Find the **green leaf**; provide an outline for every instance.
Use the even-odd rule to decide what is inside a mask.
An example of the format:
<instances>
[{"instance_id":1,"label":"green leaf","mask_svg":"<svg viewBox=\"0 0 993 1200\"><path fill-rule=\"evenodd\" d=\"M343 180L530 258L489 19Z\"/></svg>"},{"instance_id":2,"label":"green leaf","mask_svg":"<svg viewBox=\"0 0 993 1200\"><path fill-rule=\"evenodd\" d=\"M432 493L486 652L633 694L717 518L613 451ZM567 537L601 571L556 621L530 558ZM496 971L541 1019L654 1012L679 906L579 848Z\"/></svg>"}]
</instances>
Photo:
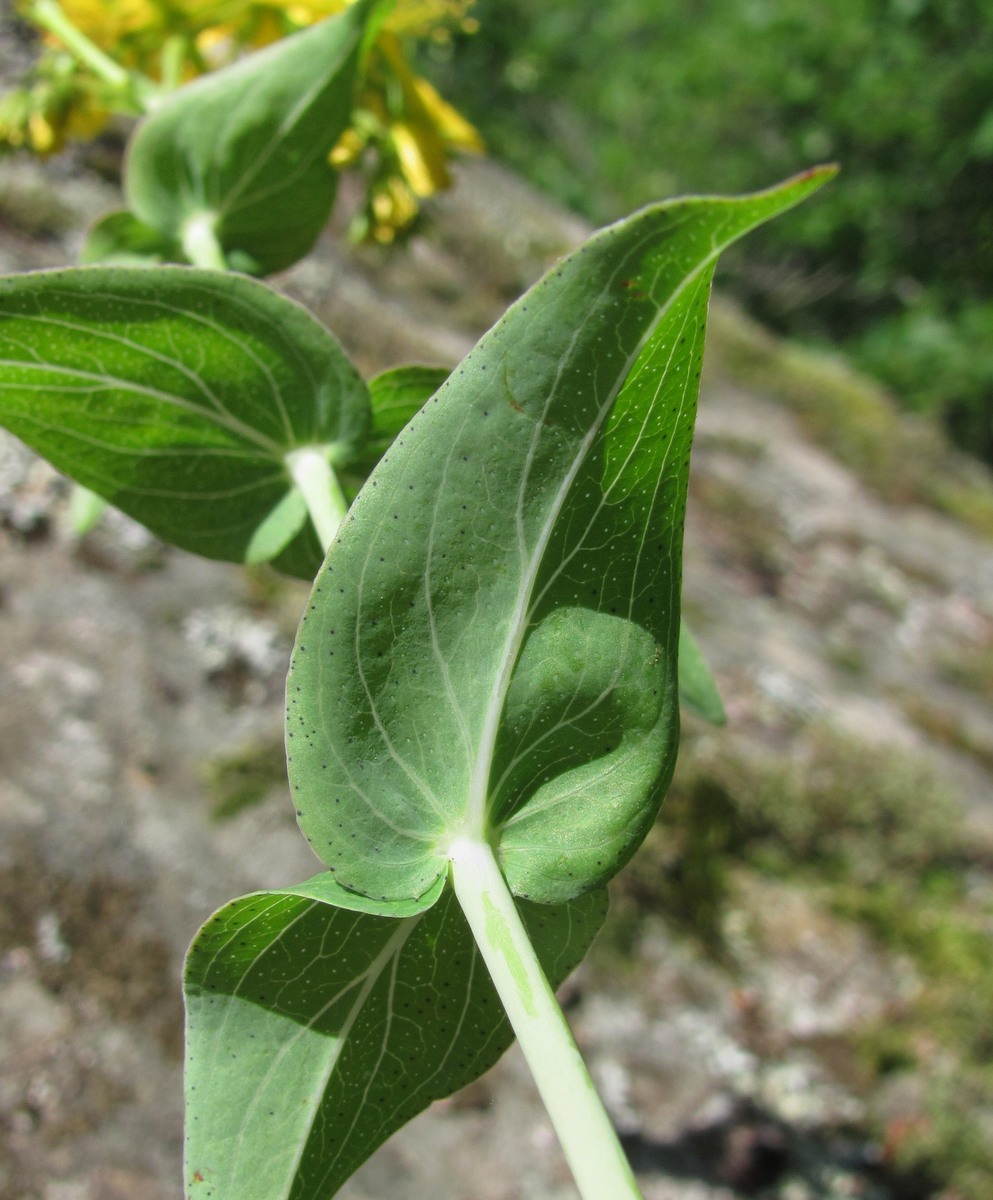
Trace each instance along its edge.
<instances>
[{"instance_id":1,"label":"green leaf","mask_svg":"<svg viewBox=\"0 0 993 1200\"><path fill-rule=\"evenodd\" d=\"M327 158L350 120L357 69L368 23L382 5L378 0L358 0L341 14L175 91L141 123L129 147L124 182L129 205L138 221L180 244L198 222L206 222L233 269L264 275L287 267L307 253L326 222L334 201L337 177Z\"/></svg>"},{"instance_id":2,"label":"green leaf","mask_svg":"<svg viewBox=\"0 0 993 1200\"><path fill-rule=\"evenodd\" d=\"M719 726L726 724L727 717L716 684L701 650L694 636L683 621L680 628L679 651L679 694L681 705L711 724Z\"/></svg>"},{"instance_id":3,"label":"green leaf","mask_svg":"<svg viewBox=\"0 0 993 1200\"><path fill-rule=\"evenodd\" d=\"M370 380L369 386L373 416L373 438L381 444L384 451L428 399L445 383L450 373L448 368L418 365L407 365L388 370Z\"/></svg>"},{"instance_id":4,"label":"green leaf","mask_svg":"<svg viewBox=\"0 0 993 1200\"><path fill-rule=\"evenodd\" d=\"M448 378L449 372L446 368L417 365L407 365L388 370L370 380L368 384L372 410L373 429L364 457L351 466L351 478L342 480L350 500L404 427Z\"/></svg>"},{"instance_id":5,"label":"green leaf","mask_svg":"<svg viewBox=\"0 0 993 1200\"><path fill-rule=\"evenodd\" d=\"M686 486L710 279L724 246L814 191L832 172L820 170L740 200L700 198L653 206L595 236L546 275L479 344L398 438L357 498L319 575L299 634L289 677L287 732L291 782L302 828L316 852L352 891L395 898L419 896L446 872L453 838L492 843L514 893L555 904L605 883L630 856L650 827L672 771L678 739L677 667L681 548Z\"/></svg>"},{"instance_id":6,"label":"green leaf","mask_svg":"<svg viewBox=\"0 0 993 1200\"><path fill-rule=\"evenodd\" d=\"M187 1106L186 1187L189 1200L326 1200L390 1134L432 1102L476 1079L496 1061L512 1040L510 1028L451 889L419 901L385 904L349 895L326 876L319 877L296 889L242 897L214 914L194 940L187 961ZM550 980L557 985L583 956L606 914L606 895L600 892L555 909L520 903L520 910Z\"/></svg>"},{"instance_id":7,"label":"green leaf","mask_svg":"<svg viewBox=\"0 0 993 1200\"><path fill-rule=\"evenodd\" d=\"M118 210L105 215L90 228L80 255L82 265L102 264L147 266L181 259L182 253L179 244L140 222L128 210Z\"/></svg>"},{"instance_id":8,"label":"green leaf","mask_svg":"<svg viewBox=\"0 0 993 1200\"><path fill-rule=\"evenodd\" d=\"M324 552L308 523L285 459L292 451L314 445L342 468L365 454L371 419L368 391L333 337L304 309L256 281L241 276L176 267L141 269L93 267L15 276L0 280L0 421L53 464L172 543L209 557L241 562L273 557L279 567L312 579Z\"/></svg>"}]
</instances>

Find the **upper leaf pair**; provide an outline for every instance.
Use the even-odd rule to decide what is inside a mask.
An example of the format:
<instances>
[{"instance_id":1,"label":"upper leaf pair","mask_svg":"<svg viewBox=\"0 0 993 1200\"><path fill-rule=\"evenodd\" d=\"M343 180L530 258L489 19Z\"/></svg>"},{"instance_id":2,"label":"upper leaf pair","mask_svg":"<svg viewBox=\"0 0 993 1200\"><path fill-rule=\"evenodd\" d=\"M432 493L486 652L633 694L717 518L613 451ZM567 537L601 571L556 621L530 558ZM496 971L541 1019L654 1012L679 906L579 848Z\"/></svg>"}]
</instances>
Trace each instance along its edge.
<instances>
[{"instance_id":1,"label":"upper leaf pair","mask_svg":"<svg viewBox=\"0 0 993 1200\"><path fill-rule=\"evenodd\" d=\"M327 158L351 119L356 78L363 52L390 0L358 0L341 14L172 93L143 121L129 146L123 181L129 209L109 214L91 231L83 261L151 262L188 260L204 266L210 253L220 251L219 264L260 276L284 269L306 254L328 219L336 195L337 177Z\"/></svg>"}]
</instances>

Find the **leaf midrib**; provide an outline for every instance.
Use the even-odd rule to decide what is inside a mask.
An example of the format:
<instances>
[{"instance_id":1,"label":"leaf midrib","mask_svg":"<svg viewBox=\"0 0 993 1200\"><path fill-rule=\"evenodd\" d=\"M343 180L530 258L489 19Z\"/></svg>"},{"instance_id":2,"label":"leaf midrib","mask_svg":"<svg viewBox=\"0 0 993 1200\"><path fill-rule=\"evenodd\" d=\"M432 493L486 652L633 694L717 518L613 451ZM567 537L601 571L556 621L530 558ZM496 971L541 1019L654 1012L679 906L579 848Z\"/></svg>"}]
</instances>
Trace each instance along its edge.
<instances>
[{"instance_id":1,"label":"leaf midrib","mask_svg":"<svg viewBox=\"0 0 993 1200\"><path fill-rule=\"evenodd\" d=\"M237 179L232 181L225 194L213 202L219 222L240 212L256 207L268 197L281 194L294 185L311 167L321 155L312 147L310 153L302 157L290 174L281 176L279 180L270 180L266 186L243 194L260 175L264 180L269 160L278 148L287 131L292 129L307 113L327 82L326 76L301 97L294 109L287 114L257 158L245 168ZM337 69L347 57L347 52L335 62Z\"/></svg>"},{"instance_id":2,"label":"leaf midrib","mask_svg":"<svg viewBox=\"0 0 993 1200\"><path fill-rule=\"evenodd\" d=\"M282 460L284 448L233 416L206 409L191 401L146 385L140 385L109 374L47 364L25 363L19 360L0 360L0 368L16 367L51 375L78 379L88 384L91 392L111 390L126 392L188 412L265 451L268 457ZM17 385L17 390L28 392L34 391L43 392L48 390L43 383L33 384L26 383ZM55 427L65 430L62 425Z\"/></svg>"}]
</instances>

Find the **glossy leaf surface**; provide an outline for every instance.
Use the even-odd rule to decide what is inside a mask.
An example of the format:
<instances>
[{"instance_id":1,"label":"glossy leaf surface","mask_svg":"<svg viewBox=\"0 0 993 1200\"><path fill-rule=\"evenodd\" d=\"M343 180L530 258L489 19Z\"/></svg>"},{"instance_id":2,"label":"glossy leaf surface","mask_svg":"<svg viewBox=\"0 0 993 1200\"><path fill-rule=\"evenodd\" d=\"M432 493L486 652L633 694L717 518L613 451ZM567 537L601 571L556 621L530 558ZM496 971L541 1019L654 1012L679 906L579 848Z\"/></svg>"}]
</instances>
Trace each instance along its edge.
<instances>
[{"instance_id":1,"label":"glossy leaf surface","mask_svg":"<svg viewBox=\"0 0 993 1200\"><path fill-rule=\"evenodd\" d=\"M375 0L359 0L341 14L175 91L139 127L129 147L124 182L129 205L138 221L180 244L189 221L206 219L232 268L264 275L285 268L307 253L327 219L334 201L337 177L327 158L350 120L357 67L370 15L383 6Z\"/></svg>"},{"instance_id":2,"label":"glossy leaf surface","mask_svg":"<svg viewBox=\"0 0 993 1200\"><path fill-rule=\"evenodd\" d=\"M459 836L493 843L514 893L554 904L603 884L631 855L652 822L672 770L678 734L677 672L681 546L687 477L711 274L720 250L749 229L796 203L831 173L817 170L766 192L738 199L692 199L651 207L603 231L558 265L508 312L405 429L360 493L332 547L300 630L289 678L287 730L291 783L303 831L322 860L354 891L401 900L422 895L447 871L448 847Z\"/></svg>"},{"instance_id":3,"label":"glossy leaf surface","mask_svg":"<svg viewBox=\"0 0 993 1200\"><path fill-rule=\"evenodd\" d=\"M175 267L140 269L90 267L0 279L0 422L62 470L172 543L210 557L239 561L273 558L284 568L311 579L324 556L284 462L287 452L308 445L324 446L331 461L344 465L363 454L372 427L368 391L334 338L301 307L247 277Z\"/></svg>"},{"instance_id":4,"label":"glossy leaf surface","mask_svg":"<svg viewBox=\"0 0 993 1200\"><path fill-rule=\"evenodd\" d=\"M452 891L405 905L382 905L343 893L326 875L296 889L248 896L230 903L207 922L193 943L187 961L187 1105L186 1187L189 1200L326 1200L387 1136L436 1099L450 1094L485 1072L512 1042L511 1031ZM558 908L521 904L522 915L550 980L557 984L584 955L606 912L606 895L599 892ZM384 906L397 916L379 915Z\"/></svg>"}]
</instances>

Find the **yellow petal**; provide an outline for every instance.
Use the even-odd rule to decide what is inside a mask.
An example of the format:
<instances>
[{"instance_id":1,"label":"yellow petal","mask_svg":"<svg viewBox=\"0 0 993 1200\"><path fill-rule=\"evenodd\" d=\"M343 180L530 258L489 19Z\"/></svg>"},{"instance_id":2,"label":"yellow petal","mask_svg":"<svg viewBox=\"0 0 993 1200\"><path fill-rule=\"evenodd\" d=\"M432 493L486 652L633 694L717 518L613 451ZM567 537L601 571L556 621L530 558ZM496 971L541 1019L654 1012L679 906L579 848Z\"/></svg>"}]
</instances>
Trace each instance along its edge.
<instances>
[{"instance_id":1,"label":"yellow petal","mask_svg":"<svg viewBox=\"0 0 993 1200\"><path fill-rule=\"evenodd\" d=\"M390 131L403 174L413 192L418 196L425 197L450 186L451 179L446 164L443 144L433 128L426 125L413 126L404 122L392 124Z\"/></svg>"},{"instance_id":2,"label":"yellow petal","mask_svg":"<svg viewBox=\"0 0 993 1200\"><path fill-rule=\"evenodd\" d=\"M310 2L300 2L285 3L285 7L290 20L301 26L308 26L327 17L341 12L351 0L310 0Z\"/></svg>"},{"instance_id":3,"label":"yellow petal","mask_svg":"<svg viewBox=\"0 0 993 1200\"><path fill-rule=\"evenodd\" d=\"M355 162L361 154L366 142L352 129L346 129L336 145L332 150L329 156L329 161L336 169L342 169L349 166Z\"/></svg>"},{"instance_id":4,"label":"yellow petal","mask_svg":"<svg viewBox=\"0 0 993 1200\"><path fill-rule=\"evenodd\" d=\"M113 51L124 36L161 24L161 15L156 5L144 0L114 0L113 4L104 0L61 0L61 7L65 16L94 43L104 50Z\"/></svg>"},{"instance_id":5,"label":"yellow petal","mask_svg":"<svg viewBox=\"0 0 993 1200\"><path fill-rule=\"evenodd\" d=\"M33 112L28 119L28 131L30 146L37 154L44 155L52 153L61 148L63 140L49 119L42 112Z\"/></svg>"},{"instance_id":6,"label":"yellow petal","mask_svg":"<svg viewBox=\"0 0 993 1200\"><path fill-rule=\"evenodd\" d=\"M485 145L481 136L474 126L453 107L444 100L433 86L423 77L414 76L411 84L424 111L445 142L460 149L480 153L485 152Z\"/></svg>"},{"instance_id":7,"label":"yellow petal","mask_svg":"<svg viewBox=\"0 0 993 1200\"><path fill-rule=\"evenodd\" d=\"M414 73L404 57L399 40L390 33L380 34L375 45L400 83L403 100L402 106L409 123L420 128L433 128L442 141L458 148L478 152L484 152L484 144L477 130L450 105L440 95L428 81Z\"/></svg>"}]
</instances>

